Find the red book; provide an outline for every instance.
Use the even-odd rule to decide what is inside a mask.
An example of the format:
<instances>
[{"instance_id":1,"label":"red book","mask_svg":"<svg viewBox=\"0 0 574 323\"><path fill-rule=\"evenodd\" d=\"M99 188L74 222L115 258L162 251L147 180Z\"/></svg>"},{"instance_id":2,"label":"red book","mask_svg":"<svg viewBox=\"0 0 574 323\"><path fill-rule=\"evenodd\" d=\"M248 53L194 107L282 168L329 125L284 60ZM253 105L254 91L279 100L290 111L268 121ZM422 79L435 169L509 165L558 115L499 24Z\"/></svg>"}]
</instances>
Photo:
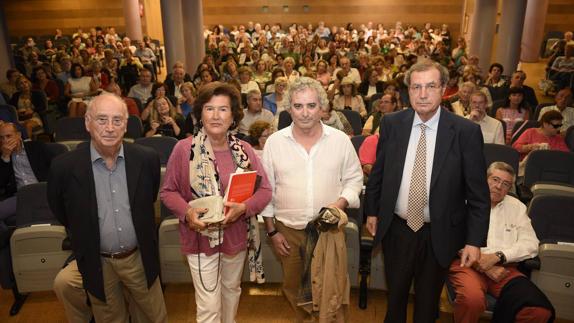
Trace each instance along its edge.
<instances>
[{"instance_id":1,"label":"red book","mask_svg":"<svg viewBox=\"0 0 574 323\"><path fill-rule=\"evenodd\" d=\"M247 171L249 172L238 173L234 173L230 175L229 182L225 196L224 201L239 203L243 202L252 196L255 190L257 179L257 171Z\"/></svg>"}]
</instances>

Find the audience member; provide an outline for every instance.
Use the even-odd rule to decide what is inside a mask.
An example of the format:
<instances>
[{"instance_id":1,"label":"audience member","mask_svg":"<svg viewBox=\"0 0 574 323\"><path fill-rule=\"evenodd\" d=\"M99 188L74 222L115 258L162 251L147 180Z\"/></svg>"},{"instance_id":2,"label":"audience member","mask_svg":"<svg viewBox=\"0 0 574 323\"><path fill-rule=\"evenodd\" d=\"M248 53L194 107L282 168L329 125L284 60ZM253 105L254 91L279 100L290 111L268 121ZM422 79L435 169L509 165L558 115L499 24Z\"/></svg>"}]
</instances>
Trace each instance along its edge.
<instances>
[{"instance_id":1,"label":"audience member","mask_svg":"<svg viewBox=\"0 0 574 323\"><path fill-rule=\"evenodd\" d=\"M273 132L272 128L272 123L267 122L262 120L256 120L249 128L249 136L252 143L253 148L258 157L261 158L265 144L268 138Z\"/></svg>"},{"instance_id":2,"label":"audience member","mask_svg":"<svg viewBox=\"0 0 574 323\"><path fill-rule=\"evenodd\" d=\"M84 116L88 103L91 99L91 97L99 93L98 86L91 77L85 76L84 69L81 64L73 63L71 69L71 76L65 86L65 90L64 92L65 96L71 99L68 105L68 116L73 117L79 117Z\"/></svg>"},{"instance_id":3,"label":"audience member","mask_svg":"<svg viewBox=\"0 0 574 323\"><path fill-rule=\"evenodd\" d=\"M513 73L510 83L509 88L516 87L523 89L523 95L529 109L532 109L539 105L533 88L524 84L524 82L526 79L526 73L522 71L517 71Z\"/></svg>"},{"instance_id":4,"label":"audience member","mask_svg":"<svg viewBox=\"0 0 574 323\"><path fill-rule=\"evenodd\" d=\"M382 117L386 114L391 113L397 110L398 106L396 97L390 94L384 94L381 98L373 103L373 111L367 119L364 125L362 134L366 136L374 134L379 127L380 122Z\"/></svg>"},{"instance_id":5,"label":"audience member","mask_svg":"<svg viewBox=\"0 0 574 323\"><path fill-rule=\"evenodd\" d=\"M449 279L455 290L456 294L454 305L454 322L478 322L486 307L486 293L499 298L502 291L508 283L518 277L525 277L517 268L517 263L523 260L535 257L538 252L538 240L534 231L527 213L527 207L516 198L508 194L515 182L516 175L514 169L509 165L503 162L495 162L487 169L487 177L490 194L491 207L487 243L480 251L481 255L479 261L472 267L461 266L459 258L450 265ZM526 304L519 308L515 314L515 322L550 322L554 311L548 300L540 290L529 280L523 280L531 292L518 296L527 300ZM508 311L508 308L495 308L494 312L501 311ZM537 297L541 297L541 302L536 301Z\"/></svg>"},{"instance_id":6,"label":"audience member","mask_svg":"<svg viewBox=\"0 0 574 323\"><path fill-rule=\"evenodd\" d=\"M522 161L527 157L530 152L537 150L558 150L567 152L569 150L562 136L560 136L560 129L563 125L563 118L561 113L554 110L543 113L540 120L541 124L540 127L526 129L512 145L520 154L520 160Z\"/></svg>"},{"instance_id":7,"label":"audience member","mask_svg":"<svg viewBox=\"0 0 574 323\"><path fill-rule=\"evenodd\" d=\"M548 106L541 109L538 117L538 121L540 121L542 117L546 112L554 110L560 112L563 117L562 121L563 125L560 131L563 134L565 134L567 129L572 126L574 126L574 109L572 106L572 101L573 97L571 89L566 88L559 91L558 92L555 97L555 105Z\"/></svg>"},{"instance_id":8,"label":"audience member","mask_svg":"<svg viewBox=\"0 0 574 323\"><path fill-rule=\"evenodd\" d=\"M17 81L17 86L18 92L14 93L9 103L16 108L19 122L24 126L27 132L28 138L32 138L33 133L39 128L42 131L43 124L39 114L44 112L47 108L47 100L45 95L41 91L33 90L30 81L25 76L21 75Z\"/></svg>"},{"instance_id":9,"label":"audience member","mask_svg":"<svg viewBox=\"0 0 574 323\"><path fill-rule=\"evenodd\" d=\"M128 96L139 99L143 104L147 103L152 95L152 90L153 86L152 81L152 72L148 69L145 68L140 71L138 83L132 86L129 91Z\"/></svg>"},{"instance_id":10,"label":"audience member","mask_svg":"<svg viewBox=\"0 0 574 323\"><path fill-rule=\"evenodd\" d=\"M249 135L249 130L252 124L257 121L264 121L272 124L274 120L274 117L272 112L266 109L263 109L262 102L261 94L258 89L252 89L246 94L247 98L247 107L244 111L244 115L239 124L238 128L238 132L245 135Z\"/></svg>"},{"instance_id":11,"label":"audience member","mask_svg":"<svg viewBox=\"0 0 574 323\"><path fill-rule=\"evenodd\" d=\"M265 96L263 99L263 107L272 112L277 117L282 110L281 105L284 96L284 92L288 87L288 79L285 77L279 77L275 79L274 88L274 92Z\"/></svg>"},{"instance_id":12,"label":"audience member","mask_svg":"<svg viewBox=\"0 0 574 323\"><path fill-rule=\"evenodd\" d=\"M18 91L16 86L17 82L17 80L20 76L21 75L19 71L15 69L8 69L6 73L6 75L7 81L0 84L0 91L5 97L8 102L12 97L12 95Z\"/></svg>"},{"instance_id":13,"label":"audience member","mask_svg":"<svg viewBox=\"0 0 574 323\"><path fill-rule=\"evenodd\" d=\"M483 92L479 91L475 91L470 96L470 112L467 117L470 120L480 125L484 141L484 143L498 144L503 145L505 144L505 140L502 122L487 115L487 99Z\"/></svg>"},{"instance_id":14,"label":"audience member","mask_svg":"<svg viewBox=\"0 0 574 323\"><path fill-rule=\"evenodd\" d=\"M496 119L505 122L506 128L505 140L506 144L510 144L514 129L514 127L518 122L522 122L528 120L530 115L529 108L526 102L524 94L524 88L512 87L509 90L509 94L503 107L499 108L496 112Z\"/></svg>"},{"instance_id":15,"label":"audience member","mask_svg":"<svg viewBox=\"0 0 574 323\"><path fill-rule=\"evenodd\" d=\"M149 119L145 124L145 136L148 137L159 135L164 136L171 136L179 139L183 138L185 123L185 119L178 113L169 100L165 97L160 97L152 101L153 108L151 110Z\"/></svg>"}]
</instances>

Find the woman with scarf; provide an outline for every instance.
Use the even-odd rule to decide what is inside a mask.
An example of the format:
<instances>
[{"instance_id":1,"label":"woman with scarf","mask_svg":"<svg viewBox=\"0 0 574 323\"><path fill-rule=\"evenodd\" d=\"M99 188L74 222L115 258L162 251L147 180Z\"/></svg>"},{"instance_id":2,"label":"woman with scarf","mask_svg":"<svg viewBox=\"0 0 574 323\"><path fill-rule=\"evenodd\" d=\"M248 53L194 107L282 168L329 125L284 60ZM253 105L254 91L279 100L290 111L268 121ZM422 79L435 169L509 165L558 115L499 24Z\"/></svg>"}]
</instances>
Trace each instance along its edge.
<instances>
[{"instance_id":1,"label":"woman with scarf","mask_svg":"<svg viewBox=\"0 0 574 323\"><path fill-rule=\"evenodd\" d=\"M247 143L236 138L232 133L239 123L243 115L241 107L239 91L231 85L218 82L213 82L202 87L194 104L193 112L201 127L197 134L178 142L170 157L161 193L161 201L180 219L180 239L182 250L188 260L195 289L198 322L218 322L231 323L235 321L241 290L240 284L247 251L247 231L253 227L249 221L265 207L271 199L271 188L263 168L252 147ZM242 203L225 202L224 222L208 227L202 219L208 209L189 207L188 202L204 197L225 195L230 175L238 172L255 170L261 178L260 184L252 196Z\"/></svg>"}]
</instances>

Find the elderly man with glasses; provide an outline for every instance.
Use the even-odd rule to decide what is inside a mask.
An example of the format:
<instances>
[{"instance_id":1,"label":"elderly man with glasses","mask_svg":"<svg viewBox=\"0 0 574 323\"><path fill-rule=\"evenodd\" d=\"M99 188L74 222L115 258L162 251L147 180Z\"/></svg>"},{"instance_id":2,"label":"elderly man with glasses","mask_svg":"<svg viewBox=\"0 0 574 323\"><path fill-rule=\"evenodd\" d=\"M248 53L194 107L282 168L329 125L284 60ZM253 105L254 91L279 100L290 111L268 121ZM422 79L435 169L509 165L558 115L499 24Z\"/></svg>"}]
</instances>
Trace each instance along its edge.
<instances>
[{"instance_id":1,"label":"elderly man with glasses","mask_svg":"<svg viewBox=\"0 0 574 323\"><path fill-rule=\"evenodd\" d=\"M481 255L479 261L471 268L460 266L460 260L455 260L450 267L449 279L456 292L456 297L454 305L454 314L455 322L478 322L480 316L486 307L486 292L499 299L502 293L510 294L517 284L509 282L518 277L524 276L517 268L516 264L523 260L535 257L538 253L538 240L534 231L525 205L517 199L507 194L515 182L515 171L511 166L503 162L493 162L487 170L487 177L490 193L491 205L489 229L486 247L481 248ZM552 314L552 310L541 306L534 306L529 299L529 303L518 307L513 314L516 322L548 322ZM547 301L546 297L528 279L521 282L533 292L513 301L517 303L525 303L525 299L536 295ZM499 313L495 307L495 317ZM501 310L509 310L508 307Z\"/></svg>"}]
</instances>

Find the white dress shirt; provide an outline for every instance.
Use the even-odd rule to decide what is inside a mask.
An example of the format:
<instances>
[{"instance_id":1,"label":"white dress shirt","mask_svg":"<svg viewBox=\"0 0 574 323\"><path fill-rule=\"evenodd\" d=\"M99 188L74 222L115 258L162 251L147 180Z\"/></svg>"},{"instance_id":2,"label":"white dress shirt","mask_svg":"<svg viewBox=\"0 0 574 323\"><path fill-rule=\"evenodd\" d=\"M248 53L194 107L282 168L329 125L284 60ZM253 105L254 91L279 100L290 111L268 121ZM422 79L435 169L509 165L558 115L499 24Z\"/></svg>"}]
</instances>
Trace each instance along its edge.
<instances>
[{"instance_id":1,"label":"white dress shirt","mask_svg":"<svg viewBox=\"0 0 574 323\"><path fill-rule=\"evenodd\" d=\"M359 85L361 82L361 77L359 71L355 68L351 68L347 76L348 77L357 85ZM336 79L337 71L338 73L341 69L340 67L336 69L335 70L332 75L332 79L333 81Z\"/></svg>"},{"instance_id":2,"label":"white dress shirt","mask_svg":"<svg viewBox=\"0 0 574 323\"><path fill-rule=\"evenodd\" d=\"M480 125L483 136L484 143L489 143L505 145L504 139L504 135L502 123L498 120L487 115L480 121L476 122L478 121L471 120ZM470 115L466 117L470 120Z\"/></svg>"},{"instance_id":3,"label":"white dress shirt","mask_svg":"<svg viewBox=\"0 0 574 323\"><path fill-rule=\"evenodd\" d=\"M487 247L481 248L481 252L491 254L499 251L503 252L506 258L507 262L516 262L535 257L538 253L538 248L539 242L533 229L530 219L527 214L527 207L517 199L508 195L490 211L490 218L487 242Z\"/></svg>"},{"instance_id":4,"label":"white dress shirt","mask_svg":"<svg viewBox=\"0 0 574 323\"><path fill-rule=\"evenodd\" d=\"M403 174L395 208L395 213L406 220L408 204L408 198L410 187L412 173L414 165L417 147L421 133L420 126L423 122L415 112L410 136L403 170ZM435 146L440 116L442 108L439 108L433 117L424 123L427 127L425 131L426 135L426 179L427 197L430 197L430 184L434 159ZM429 207L427 198L427 203L424 209L424 222L431 222Z\"/></svg>"},{"instance_id":5,"label":"white dress shirt","mask_svg":"<svg viewBox=\"0 0 574 323\"><path fill-rule=\"evenodd\" d=\"M288 227L299 230L304 229L308 223L317 216L321 208L329 205L337 201L339 197L346 198L350 208L358 208L360 204L359 195L362 189L363 177L360 163L351 141L345 133L322 124L322 136L308 153L303 146L296 141L292 132L292 125L281 130L270 136L265 145L263 155L263 164L272 187L273 195L272 200L260 214L265 217L274 217Z\"/></svg>"}]
</instances>

